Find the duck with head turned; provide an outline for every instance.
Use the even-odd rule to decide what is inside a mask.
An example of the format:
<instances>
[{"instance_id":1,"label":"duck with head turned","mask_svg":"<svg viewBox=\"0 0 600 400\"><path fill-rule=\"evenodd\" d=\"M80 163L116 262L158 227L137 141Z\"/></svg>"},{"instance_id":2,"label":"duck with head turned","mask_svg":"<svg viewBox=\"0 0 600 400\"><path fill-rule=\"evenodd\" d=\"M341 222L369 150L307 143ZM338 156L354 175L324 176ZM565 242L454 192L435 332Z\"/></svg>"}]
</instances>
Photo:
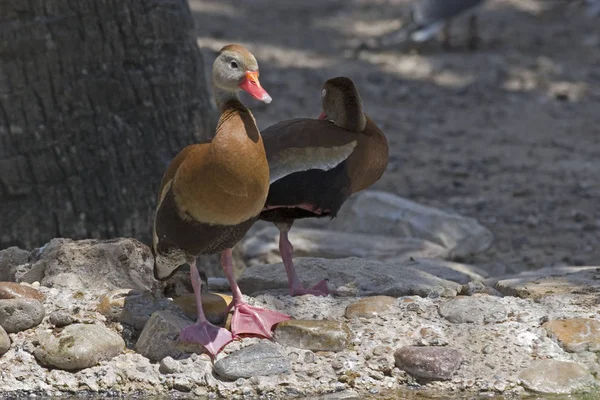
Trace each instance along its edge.
<instances>
[{"instance_id":1,"label":"duck with head turned","mask_svg":"<svg viewBox=\"0 0 600 400\"><path fill-rule=\"evenodd\" d=\"M257 60L247 49L239 45L229 45L222 48L213 65L212 76L213 92L220 114L215 136L211 141L191 145L183 149L170 163L161 184L154 224L153 251L155 259L154 274L157 279L166 280L183 264L189 263L197 308L197 322L181 331L180 337L183 341L201 343L213 357L235 337L242 335L257 335L270 338L273 325L290 317L273 311L251 306L244 302L233 273L232 249L258 218L267 197L269 184L269 169L261 136L252 113L239 99L238 92L244 90L257 100L270 103L272 97L260 86ZM198 255L221 252L221 263L232 290L234 311L230 332L209 323L204 315L201 300L201 279L195 263Z\"/></svg>"},{"instance_id":2,"label":"duck with head turned","mask_svg":"<svg viewBox=\"0 0 600 400\"><path fill-rule=\"evenodd\" d=\"M326 280L321 281L309 289L304 288L295 270L292 259L293 248L288 238L288 233L295 219L308 218L335 217L341 206L351 195L372 185L381 177L387 166L388 158L388 145L385 135L363 111L360 94L352 81L344 76L327 80L322 88L322 112L318 120L301 118L284 121L265 129L262 133L271 173L271 184L265 206L259 219L274 222L280 231L279 248L288 277L290 294L294 296L303 294L328 295Z\"/></svg>"}]
</instances>

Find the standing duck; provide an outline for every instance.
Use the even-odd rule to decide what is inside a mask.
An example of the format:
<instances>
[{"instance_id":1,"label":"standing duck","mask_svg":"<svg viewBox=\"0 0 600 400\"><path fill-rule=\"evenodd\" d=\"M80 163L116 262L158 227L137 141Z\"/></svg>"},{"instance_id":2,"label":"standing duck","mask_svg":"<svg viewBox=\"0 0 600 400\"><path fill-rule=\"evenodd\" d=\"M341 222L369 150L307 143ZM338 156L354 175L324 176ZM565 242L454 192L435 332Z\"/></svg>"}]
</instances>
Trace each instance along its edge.
<instances>
[{"instance_id":1,"label":"standing duck","mask_svg":"<svg viewBox=\"0 0 600 400\"><path fill-rule=\"evenodd\" d=\"M271 172L271 184L264 209L260 215L260 219L275 223L280 232L279 248L288 277L291 296L307 294L328 295L326 280L321 281L309 289L304 288L296 273L292 259L293 248L288 238L288 233L295 219L317 217L335 217L342 204L353 194L374 184L382 175L388 164L388 145L384 134L371 119L364 114L360 95L353 82L347 77L338 77L326 81L322 88L322 112L318 119L294 119L280 122L264 130L262 134Z\"/></svg>"},{"instance_id":2,"label":"standing duck","mask_svg":"<svg viewBox=\"0 0 600 400\"><path fill-rule=\"evenodd\" d=\"M213 65L212 74L213 94L221 115L212 141L187 146L171 162L162 180L154 222L153 251L155 257L154 274L158 280L168 279L182 264L189 263L197 310L197 322L181 331L180 337L183 341L201 343L213 357L220 349L239 335L257 335L270 338L272 325L290 318L283 314L249 305L243 301L242 294L234 278L232 262L232 249L258 218L267 197L269 185L269 169L261 136L252 113L239 99L238 92L244 90L257 100L270 103L272 99L260 85L257 60L247 49L239 45L227 45L221 49ZM205 317L201 302L201 279L195 263L197 255L221 252L221 263L232 290L234 312L230 331L210 324Z\"/></svg>"}]
</instances>

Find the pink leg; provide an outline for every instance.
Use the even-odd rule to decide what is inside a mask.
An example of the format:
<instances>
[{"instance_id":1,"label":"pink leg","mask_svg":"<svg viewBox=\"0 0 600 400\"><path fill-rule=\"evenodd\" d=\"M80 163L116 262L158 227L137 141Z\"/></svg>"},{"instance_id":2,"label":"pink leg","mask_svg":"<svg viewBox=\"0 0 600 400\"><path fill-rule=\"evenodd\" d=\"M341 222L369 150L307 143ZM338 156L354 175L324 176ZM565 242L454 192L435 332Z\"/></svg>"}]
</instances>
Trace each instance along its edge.
<instances>
[{"instance_id":1,"label":"pink leg","mask_svg":"<svg viewBox=\"0 0 600 400\"><path fill-rule=\"evenodd\" d=\"M205 347L208 352L213 358L222 348L233 340L232 334L225 329L213 325L207 321L203 310L201 298L201 289L202 281L195 262L190 265L191 279L196 301L197 313L197 322L183 329L180 333L180 339L185 342L198 343Z\"/></svg>"},{"instance_id":2,"label":"pink leg","mask_svg":"<svg viewBox=\"0 0 600 400\"><path fill-rule=\"evenodd\" d=\"M280 231L279 247L280 252L288 277L289 287L291 296L310 294L317 296L327 296L329 292L326 281L322 280L309 289L304 289L303 285L298 276L294 266L292 257L293 251L293 247L288 237L289 225L277 224Z\"/></svg>"},{"instance_id":3,"label":"pink leg","mask_svg":"<svg viewBox=\"0 0 600 400\"><path fill-rule=\"evenodd\" d=\"M251 306L243 301L242 293L234 277L232 258L232 250L228 249L222 252L221 263L231 287L233 298L234 311L231 322L231 331L234 338L241 336L256 336L268 338L272 337L271 330L274 325L280 322L291 319L289 316L273 311L258 307Z\"/></svg>"}]
</instances>

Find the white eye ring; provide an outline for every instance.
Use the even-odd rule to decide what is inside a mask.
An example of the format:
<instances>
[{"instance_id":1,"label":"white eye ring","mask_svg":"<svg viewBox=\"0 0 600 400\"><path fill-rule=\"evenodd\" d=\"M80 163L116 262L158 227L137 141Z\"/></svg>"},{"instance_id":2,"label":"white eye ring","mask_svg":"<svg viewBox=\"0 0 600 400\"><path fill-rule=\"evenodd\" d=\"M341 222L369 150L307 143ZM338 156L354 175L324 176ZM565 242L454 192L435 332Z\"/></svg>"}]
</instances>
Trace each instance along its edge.
<instances>
[{"instance_id":1,"label":"white eye ring","mask_svg":"<svg viewBox=\"0 0 600 400\"><path fill-rule=\"evenodd\" d=\"M321 93L323 99L326 95L326 89L323 89Z\"/></svg>"}]
</instances>

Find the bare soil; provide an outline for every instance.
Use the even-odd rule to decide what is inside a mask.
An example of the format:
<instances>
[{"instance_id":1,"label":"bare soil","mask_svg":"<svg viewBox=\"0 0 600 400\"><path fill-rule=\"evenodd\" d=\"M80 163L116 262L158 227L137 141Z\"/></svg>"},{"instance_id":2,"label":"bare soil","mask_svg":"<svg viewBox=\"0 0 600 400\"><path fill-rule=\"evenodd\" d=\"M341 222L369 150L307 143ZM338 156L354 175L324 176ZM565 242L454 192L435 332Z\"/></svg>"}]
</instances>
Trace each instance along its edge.
<instances>
[{"instance_id":1,"label":"bare soil","mask_svg":"<svg viewBox=\"0 0 600 400\"><path fill-rule=\"evenodd\" d=\"M600 19L588 16L574 1L490 0L479 14L481 41L480 49L471 53L465 44L466 25L459 20L453 25L453 49L446 51L438 40L422 45L353 54L352 50L362 40L393 30L406 21L407 1L397 0L191 0L199 43L208 66L222 45L236 41L249 47L259 61L262 84L274 99L271 105L260 104L244 96L262 128L283 119L302 116L315 117L320 113L320 87L327 78L344 75L353 79L362 94L365 111L384 129L390 143L390 167L374 188L389 191L418 202L475 217L495 233L495 243L488 251L465 260L487 268L493 275L552 265L592 265L600 261L600 78Z\"/></svg>"}]
</instances>

